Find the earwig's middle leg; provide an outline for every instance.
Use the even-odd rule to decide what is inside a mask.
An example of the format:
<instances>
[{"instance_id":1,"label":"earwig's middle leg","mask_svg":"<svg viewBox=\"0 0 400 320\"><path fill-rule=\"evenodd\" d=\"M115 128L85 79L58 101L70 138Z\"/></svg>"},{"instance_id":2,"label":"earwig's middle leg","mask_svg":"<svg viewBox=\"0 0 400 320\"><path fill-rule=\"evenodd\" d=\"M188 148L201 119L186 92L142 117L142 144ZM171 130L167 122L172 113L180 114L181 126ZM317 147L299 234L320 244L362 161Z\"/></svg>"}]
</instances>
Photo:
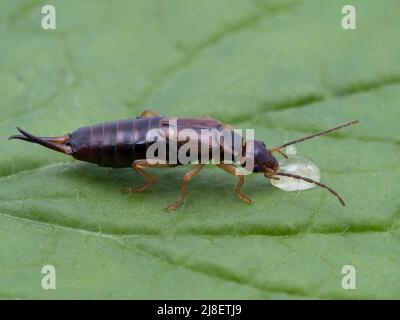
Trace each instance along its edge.
<instances>
[{"instance_id":1,"label":"earwig's middle leg","mask_svg":"<svg viewBox=\"0 0 400 320\"><path fill-rule=\"evenodd\" d=\"M254 201L253 200L243 193L242 194L241 189L244 183L244 178L241 174L239 177L239 180L234 189L234 191L242 201L247 202L245 203L250 204Z\"/></svg>"},{"instance_id":2,"label":"earwig's middle leg","mask_svg":"<svg viewBox=\"0 0 400 320\"><path fill-rule=\"evenodd\" d=\"M197 175L203 168L205 164L198 164L192 169L190 171L186 173L182 179L180 187L180 192L181 194L177 201L170 205L165 208L166 210L171 211L169 210L174 210L181 206L185 200L187 196L187 185L193 177Z\"/></svg>"},{"instance_id":3,"label":"earwig's middle leg","mask_svg":"<svg viewBox=\"0 0 400 320\"><path fill-rule=\"evenodd\" d=\"M241 192L241 189L244 183L244 176L239 174L238 170L237 169L234 165L230 164L218 164L220 165L216 165L228 173L234 176L238 176L239 180L234 189L234 191L242 201L246 202L247 204L251 204L253 201L248 196Z\"/></svg>"},{"instance_id":4,"label":"earwig's middle leg","mask_svg":"<svg viewBox=\"0 0 400 320\"><path fill-rule=\"evenodd\" d=\"M125 193L140 192L145 190L152 186L157 180L154 176L142 169L145 168L154 168L167 167L171 165L167 164L159 164L161 163L153 164L147 162L149 161L145 160L135 160L132 164L132 168L141 176L146 180L146 183L140 186L134 187L130 187L122 189L122 192Z\"/></svg>"}]
</instances>

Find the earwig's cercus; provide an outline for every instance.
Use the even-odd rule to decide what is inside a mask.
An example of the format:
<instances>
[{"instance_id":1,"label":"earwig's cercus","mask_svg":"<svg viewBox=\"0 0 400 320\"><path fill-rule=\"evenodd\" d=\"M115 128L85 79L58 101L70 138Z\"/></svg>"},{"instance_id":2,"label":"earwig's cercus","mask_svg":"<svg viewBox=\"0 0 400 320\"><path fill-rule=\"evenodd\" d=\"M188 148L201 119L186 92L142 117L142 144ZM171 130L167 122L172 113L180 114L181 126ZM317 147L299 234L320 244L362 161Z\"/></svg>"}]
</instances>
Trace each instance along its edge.
<instances>
[{"instance_id":1,"label":"earwig's cercus","mask_svg":"<svg viewBox=\"0 0 400 320\"><path fill-rule=\"evenodd\" d=\"M56 151L72 156L78 160L94 163L100 166L118 168L131 167L147 181L143 185L123 189L123 192L138 192L146 190L156 182L156 178L144 169L149 168L174 167L183 163L170 161L172 155L167 153L166 159L163 163L151 161L146 156L149 149L156 139L149 141L147 137L148 132L155 129L160 131L166 139L167 143L171 142L180 131L189 128L199 133L203 130L227 130L234 136L238 135L231 127L213 119L207 118L172 118L164 117L154 112L146 110L138 117L134 119L111 122L81 128L70 134L58 137L37 137L19 128L21 135L13 135L8 139L18 139L38 144ZM251 156L254 163L251 173L262 173L267 179L279 179L279 175L305 181L326 189L337 198L344 207L344 201L340 195L328 186L324 184L306 177L290 173L279 171L279 163L273 154L277 153L287 158L281 149L287 146L329 133L358 122L359 121L351 121L330 129L317 132L270 149L262 142L257 140L250 140L240 137L243 148L241 155L245 161L240 164L243 168ZM220 168L238 178L234 191L242 201L249 204L253 201L241 191L244 181L244 176L240 172L237 164L228 161L215 164ZM180 196L177 201L165 208L172 211L182 205L187 196L187 186L190 180L203 169L204 164L200 162L184 175L180 185ZM220 145L220 152L226 152L226 146ZM178 143L174 152L178 152L182 145ZM175 128L170 127L171 122L175 122Z\"/></svg>"}]
</instances>

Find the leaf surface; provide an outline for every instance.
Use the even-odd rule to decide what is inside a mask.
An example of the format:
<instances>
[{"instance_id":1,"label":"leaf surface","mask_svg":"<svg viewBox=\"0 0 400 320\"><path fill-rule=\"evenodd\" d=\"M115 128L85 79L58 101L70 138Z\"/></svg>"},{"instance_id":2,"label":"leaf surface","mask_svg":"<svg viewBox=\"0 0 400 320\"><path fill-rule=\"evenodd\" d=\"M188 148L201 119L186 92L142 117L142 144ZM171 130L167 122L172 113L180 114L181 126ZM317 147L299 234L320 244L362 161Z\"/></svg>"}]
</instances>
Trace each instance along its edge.
<instances>
[{"instance_id":1,"label":"leaf surface","mask_svg":"<svg viewBox=\"0 0 400 320\"><path fill-rule=\"evenodd\" d=\"M400 74L399 1L352 1L357 11L357 30L346 31L341 28L341 9L345 1L192 1L173 1L120 1L109 3L94 1L53 1L57 11L57 30L43 32L41 25L40 1L8 1L1 9L0 109L0 298L167 298L172 299L229 298L400 298L400 217L399 158ZM355 119L362 122L357 126L298 145L299 153L311 157L320 167L323 180L343 195L348 205L344 209L325 191L317 189L295 193L287 193L274 188L262 177L248 177L243 191L256 202L251 207L243 203L231 192L236 180L215 168L208 167L190 183L188 200L182 209L168 214L162 209L177 198L179 181L188 167L152 171L160 181L153 188L140 194L122 195L119 189L139 182L140 178L129 169L113 170L78 162L35 145L5 140L19 126L38 135L60 135L86 125L137 116L143 109L153 109L169 116L211 116L239 128L255 128L257 137L271 147L302 135ZM57 272L57 290L43 290L41 268L47 264L55 265ZM342 290L342 267L349 264L357 269L357 290Z\"/></svg>"}]
</instances>

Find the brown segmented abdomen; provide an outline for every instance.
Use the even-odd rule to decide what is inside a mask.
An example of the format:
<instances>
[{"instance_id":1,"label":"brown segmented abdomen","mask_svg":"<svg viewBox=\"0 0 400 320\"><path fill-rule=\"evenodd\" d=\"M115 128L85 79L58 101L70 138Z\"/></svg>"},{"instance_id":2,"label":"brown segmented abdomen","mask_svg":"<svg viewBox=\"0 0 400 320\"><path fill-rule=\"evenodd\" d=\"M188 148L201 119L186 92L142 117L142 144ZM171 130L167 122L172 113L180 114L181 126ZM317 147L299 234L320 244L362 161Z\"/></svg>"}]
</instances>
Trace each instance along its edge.
<instances>
[{"instance_id":1,"label":"brown segmented abdomen","mask_svg":"<svg viewBox=\"0 0 400 320\"><path fill-rule=\"evenodd\" d=\"M79 160L85 161L97 164L100 166L117 168L130 167L134 160L145 158L148 145L146 142L146 136L149 130L154 128L158 128L162 117L142 117L134 119L123 120L94 125L89 127L84 127L77 130L71 134L70 144L73 151L73 157Z\"/></svg>"}]
</instances>

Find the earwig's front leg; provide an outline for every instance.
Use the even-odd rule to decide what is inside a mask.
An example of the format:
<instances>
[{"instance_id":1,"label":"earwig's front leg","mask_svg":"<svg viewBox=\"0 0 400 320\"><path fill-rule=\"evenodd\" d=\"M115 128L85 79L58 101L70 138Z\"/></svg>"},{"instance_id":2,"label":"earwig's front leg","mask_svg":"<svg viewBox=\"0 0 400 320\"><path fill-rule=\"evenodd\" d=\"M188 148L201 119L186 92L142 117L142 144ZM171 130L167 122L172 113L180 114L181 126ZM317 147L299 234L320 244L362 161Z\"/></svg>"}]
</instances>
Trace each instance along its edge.
<instances>
[{"instance_id":1,"label":"earwig's front leg","mask_svg":"<svg viewBox=\"0 0 400 320\"><path fill-rule=\"evenodd\" d=\"M145 160L135 160L132 164L132 168L147 181L144 185L135 187L130 187L122 189L122 193L140 192L145 190L150 187L157 181L156 177L155 177L144 170L142 169L145 168L158 168L171 166L169 164L165 164L161 163L153 164L149 163L148 161L144 159Z\"/></svg>"},{"instance_id":2,"label":"earwig's front leg","mask_svg":"<svg viewBox=\"0 0 400 320\"><path fill-rule=\"evenodd\" d=\"M250 204L254 201L240 191L244 183L244 176L239 174L239 172L235 166L231 164L218 164L220 165L216 165L228 173L234 176L238 176L239 180L234 189L234 191L242 201L247 202L245 203Z\"/></svg>"},{"instance_id":3,"label":"earwig's front leg","mask_svg":"<svg viewBox=\"0 0 400 320\"><path fill-rule=\"evenodd\" d=\"M182 179L180 187L180 192L181 194L177 201L170 205L165 208L166 210L171 211L169 210L174 210L181 206L185 200L187 196L187 185L193 177L197 175L203 168L205 164L198 164L192 169L190 171L186 173Z\"/></svg>"}]
</instances>

